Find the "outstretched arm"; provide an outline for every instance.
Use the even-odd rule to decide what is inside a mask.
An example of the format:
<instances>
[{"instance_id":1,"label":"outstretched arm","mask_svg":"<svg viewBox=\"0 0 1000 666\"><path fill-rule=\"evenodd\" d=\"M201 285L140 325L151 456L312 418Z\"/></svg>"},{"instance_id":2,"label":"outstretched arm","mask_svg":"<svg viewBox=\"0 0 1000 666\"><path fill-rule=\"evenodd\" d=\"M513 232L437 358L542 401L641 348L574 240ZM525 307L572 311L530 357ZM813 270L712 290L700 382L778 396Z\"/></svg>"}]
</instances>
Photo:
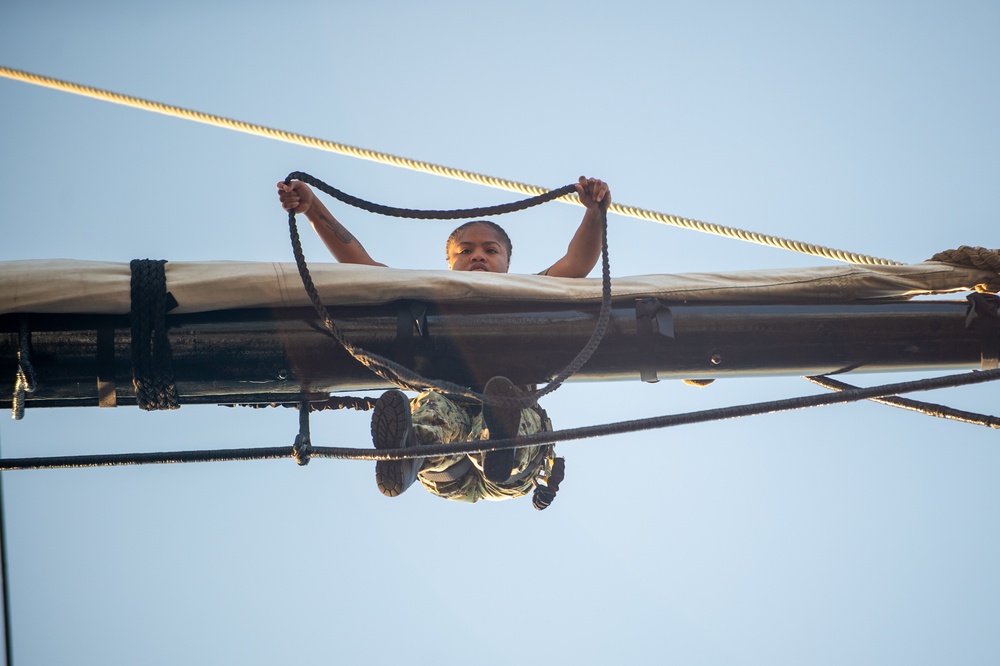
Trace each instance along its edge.
<instances>
[{"instance_id":1,"label":"outstretched arm","mask_svg":"<svg viewBox=\"0 0 1000 666\"><path fill-rule=\"evenodd\" d=\"M356 238L334 217L306 184L299 181L295 181L288 185L282 182L277 183L279 198L284 210L305 214L316 232L336 259L342 263L385 266L384 264L374 261Z\"/></svg>"},{"instance_id":2,"label":"outstretched arm","mask_svg":"<svg viewBox=\"0 0 1000 666\"><path fill-rule=\"evenodd\" d=\"M611 201L611 194L608 185L599 179L581 177L576 187L580 200L586 208L584 216L567 249L567 253L544 273L549 276L581 278L587 276L596 264L601 252L602 223L601 225L602 212L606 211Z\"/></svg>"}]
</instances>

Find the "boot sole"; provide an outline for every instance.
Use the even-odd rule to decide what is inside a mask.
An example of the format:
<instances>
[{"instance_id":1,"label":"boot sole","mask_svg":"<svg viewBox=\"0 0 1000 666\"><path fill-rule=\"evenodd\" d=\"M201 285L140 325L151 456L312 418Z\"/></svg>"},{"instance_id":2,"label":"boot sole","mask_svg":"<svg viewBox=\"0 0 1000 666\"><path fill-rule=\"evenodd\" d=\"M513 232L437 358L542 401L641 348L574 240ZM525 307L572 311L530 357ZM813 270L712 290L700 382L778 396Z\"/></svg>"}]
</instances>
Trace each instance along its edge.
<instances>
[{"instance_id":1,"label":"boot sole","mask_svg":"<svg viewBox=\"0 0 1000 666\"><path fill-rule=\"evenodd\" d=\"M371 427L372 440L376 449L385 449L396 448L403 445L402 441L410 425L409 401L402 392L393 390L385 393L376 402ZM381 493L390 497L399 496L405 489L403 485L403 461L376 461L376 483Z\"/></svg>"},{"instance_id":2,"label":"boot sole","mask_svg":"<svg viewBox=\"0 0 1000 666\"><path fill-rule=\"evenodd\" d=\"M520 409L496 407L483 405L483 421L489 431L489 440L510 439L517 437L520 424ZM501 484L510 478L515 460L515 448L487 452L484 458L483 467L484 474L489 481ZM487 383L483 393L492 396L517 397L521 392L505 377L495 377Z\"/></svg>"}]
</instances>

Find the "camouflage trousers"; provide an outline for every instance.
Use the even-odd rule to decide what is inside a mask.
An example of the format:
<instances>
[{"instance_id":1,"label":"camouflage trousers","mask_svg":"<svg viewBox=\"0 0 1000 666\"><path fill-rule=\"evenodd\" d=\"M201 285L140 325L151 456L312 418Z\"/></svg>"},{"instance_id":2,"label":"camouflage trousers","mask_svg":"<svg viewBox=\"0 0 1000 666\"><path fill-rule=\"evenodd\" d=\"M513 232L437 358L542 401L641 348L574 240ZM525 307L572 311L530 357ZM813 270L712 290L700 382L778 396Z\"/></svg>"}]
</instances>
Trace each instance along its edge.
<instances>
[{"instance_id":1,"label":"camouflage trousers","mask_svg":"<svg viewBox=\"0 0 1000 666\"><path fill-rule=\"evenodd\" d=\"M510 480L502 483L490 482L483 473L485 453L439 456L424 459L417 478L429 492L447 499L472 503L482 499L496 501L522 496L532 491L536 484L537 477L549 466L554 455L552 444L515 449L515 462ZM467 409L438 393L425 391L410 401L414 433L423 444L449 443L487 439L489 435L480 413L471 416ZM542 417L534 409L523 409L518 434L523 435L542 431Z\"/></svg>"}]
</instances>

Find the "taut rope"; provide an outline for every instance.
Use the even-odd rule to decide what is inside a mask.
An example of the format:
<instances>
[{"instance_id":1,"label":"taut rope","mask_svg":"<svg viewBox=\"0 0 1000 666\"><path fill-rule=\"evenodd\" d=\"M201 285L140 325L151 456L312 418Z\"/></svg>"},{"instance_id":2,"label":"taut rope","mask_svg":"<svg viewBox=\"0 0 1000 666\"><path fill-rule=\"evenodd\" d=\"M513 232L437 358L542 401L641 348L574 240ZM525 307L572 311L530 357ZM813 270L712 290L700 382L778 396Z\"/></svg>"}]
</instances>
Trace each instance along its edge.
<instances>
[{"instance_id":1,"label":"taut rope","mask_svg":"<svg viewBox=\"0 0 1000 666\"><path fill-rule=\"evenodd\" d=\"M549 191L545 188L367 149L196 111L0 66L0 76L61 91L263 137L370 161L528 195L540 195ZM612 202L607 212L682 228L843 262L870 265L900 265L900 262L821 246L616 203ZM563 196L557 200L578 205L577 199Z\"/></svg>"}]
</instances>

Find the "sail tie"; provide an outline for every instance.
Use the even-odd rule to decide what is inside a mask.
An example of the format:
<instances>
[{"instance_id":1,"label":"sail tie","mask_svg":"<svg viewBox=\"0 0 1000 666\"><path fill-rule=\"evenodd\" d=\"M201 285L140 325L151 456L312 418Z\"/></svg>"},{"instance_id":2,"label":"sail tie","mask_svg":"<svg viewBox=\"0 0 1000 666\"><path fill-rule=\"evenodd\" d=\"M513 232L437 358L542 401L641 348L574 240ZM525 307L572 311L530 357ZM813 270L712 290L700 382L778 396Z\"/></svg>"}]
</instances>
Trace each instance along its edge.
<instances>
[{"instance_id":1,"label":"sail tie","mask_svg":"<svg viewBox=\"0 0 1000 666\"><path fill-rule=\"evenodd\" d=\"M131 355L134 386L138 408L149 411L179 409L177 390L174 384L171 349L167 333L166 312L177 304L166 290L165 260L137 260L130 261L131 275Z\"/></svg>"}]
</instances>

